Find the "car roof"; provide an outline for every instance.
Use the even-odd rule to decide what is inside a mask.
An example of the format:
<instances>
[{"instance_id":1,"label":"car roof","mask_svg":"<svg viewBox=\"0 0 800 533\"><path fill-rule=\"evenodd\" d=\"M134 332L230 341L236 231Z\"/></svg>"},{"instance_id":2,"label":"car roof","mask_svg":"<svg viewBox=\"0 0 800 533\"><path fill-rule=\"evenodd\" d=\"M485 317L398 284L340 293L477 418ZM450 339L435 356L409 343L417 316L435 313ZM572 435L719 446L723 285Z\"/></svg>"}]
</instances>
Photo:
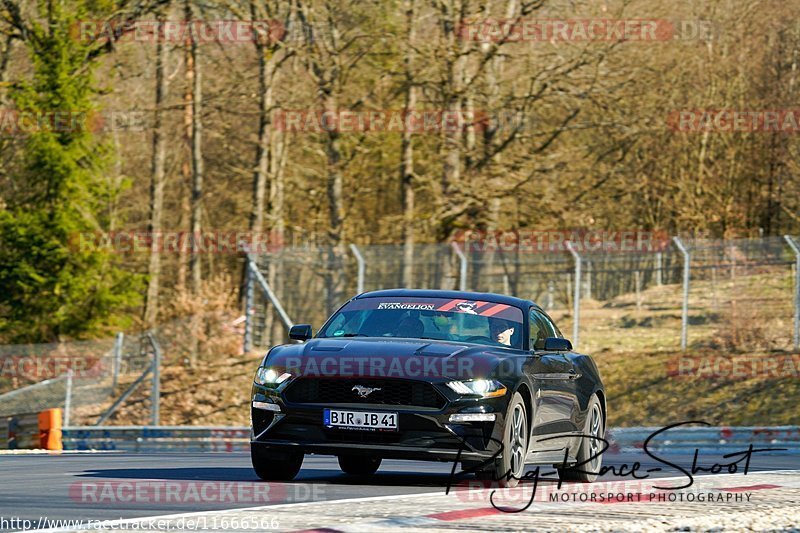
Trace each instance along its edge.
<instances>
[{"instance_id":1,"label":"car roof","mask_svg":"<svg viewBox=\"0 0 800 533\"><path fill-rule=\"evenodd\" d=\"M463 291L445 290L413 289L387 289L363 293L355 297L355 299L389 297L418 297L459 299L484 301L509 305L525 309L532 305L540 307L532 301L500 294Z\"/></svg>"}]
</instances>

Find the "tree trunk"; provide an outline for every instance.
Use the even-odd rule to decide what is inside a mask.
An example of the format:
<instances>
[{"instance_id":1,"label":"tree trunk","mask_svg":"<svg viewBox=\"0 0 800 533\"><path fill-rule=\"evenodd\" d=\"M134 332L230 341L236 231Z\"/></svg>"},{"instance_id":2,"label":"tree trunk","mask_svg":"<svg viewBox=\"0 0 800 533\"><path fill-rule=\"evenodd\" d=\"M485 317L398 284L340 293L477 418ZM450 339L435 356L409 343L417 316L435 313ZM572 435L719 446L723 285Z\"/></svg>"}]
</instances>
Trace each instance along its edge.
<instances>
[{"instance_id":1,"label":"tree trunk","mask_svg":"<svg viewBox=\"0 0 800 533\"><path fill-rule=\"evenodd\" d=\"M285 133L274 133L272 137L272 143L270 163L270 193L269 212L271 232L269 241L279 248L284 246L285 236L284 206L285 202L285 169L288 158L288 146L285 140Z\"/></svg>"},{"instance_id":2,"label":"tree trunk","mask_svg":"<svg viewBox=\"0 0 800 533\"><path fill-rule=\"evenodd\" d=\"M157 38L156 59L156 86L154 120L154 126L152 144L150 204L150 219L148 227L148 231L154 240L160 238L164 193L166 149L166 139L163 126L164 105L168 88L168 82L165 70L168 57L168 44ZM145 302L144 319L145 326L148 330L154 327L158 316L159 306L158 301L161 270L161 250L151 247L148 268L149 279ZM165 19L159 16L159 28Z\"/></svg>"},{"instance_id":3,"label":"tree trunk","mask_svg":"<svg viewBox=\"0 0 800 533\"><path fill-rule=\"evenodd\" d=\"M198 52L198 43L193 30L189 35L189 56L192 64L187 63L187 82L191 80L191 148L190 152L191 166L190 228L192 247L190 259L190 267L192 282L192 291L196 301L199 301L202 287L202 266L199 253L202 237L203 177L202 132L202 78ZM196 366L199 350L199 336L202 326L202 318L199 314L201 309L195 309L191 321L190 364ZM191 3L187 0L185 7L185 19L187 23L193 19Z\"/></svg>"},{"instance_id":4,"label":"tree trunk","mask_svg":"<svg viewBox=\"0 0 800 533\"><path fill-rule=\"evenodd\" d=\"M193 127L193 97L194 73L194 62L191 50L191 41L187 38L184 51L185 71L185 83L183 101L183 152L184 156L181 165L181 192L180 199L181 213L180 228L191 227L191 203L189 199L192 180L191 163L190 165ZM193 239L189 235L182 239L180 249L178 271L178 286L181 291L185 290L187 286L187 271L189 250L192 245Z\"/></svg>"},{"instance_id":5,"label":"tree trunk","mask_svg":"<svg viewBox=\"0 0 800 533\"><path fill-rule=\"evenodd\" d=\"M262 243L261 236L264 230L264 215L267 205L267 196L271 132L272 81L271 79L272 69L268 62L266 55L270 49L267 44L268 35L257 34L253 41L259 67L259 129L255 155L252 186L251 212L249 222L249 229L252 237L251 242ZM246 282L248 265L246 256L240 276L239 304L243 305L245 301ZM257 10L255 2L251 2L250 9L252 21L258 19ZM254 253L262 253L258 250L248 250Z\"/></svg>"},{"instance_id":6,"label":"tree trunk","mask_svg":"<svg viewBox=\"0 0 800 533\"><path fill-rule=\"evenodd\" d=\"M191 150L192 175L191 212L191 231L195 244L191 258L192 287L195 294L199 293L202 281L202 274L200 257L197 251L197 240L201 239L202 223L201 219L203 206L203 181L204 175L202 147L202 79L201 70L198 58L198 45L196 39L192 36L190 51L193 63L194 73L192 88L192 132L191 139L192 143ZM191 16L191 8L187 5L187 15Z\"/></svg>"},{"instance_id":7,"label":"tree trunk","mask_svg":"<svg viewBox=\"0 0 800 533\"><path fill-rule=\"evenodd\" d=\"M458 18L460 13L455 10L444 13L445 20L443 24L445 43L448 48L447 53L448 58L447 69L447 84L445 98L445 111L456 117L462 116L463 85L465 73L467 56L462 51L463 44L457 32L460 21ZM445 154L442 177L442 190L445 198L460 181L462 160L462 132L446 127L442 122Z\"/></svg>"},{"instance_id":8,"label":"tree trunk","mask_svg":"<svg viewBox=\"0 0 800 533\"><path fill-rule=\"evenodd\" d=\"M325 275L326 279L327 296L326 300L327 312L332 312L339 303L342 278L343 258L344 253L341 249L343 241L343 200L342 196L343 184L343 177L341 169L341 151L338 131L328 131L325 140L325 148L327 159L327 173L326 186L327 190L329 227L328 234L328 263ZM337 114L337 102L335 96L328 94L323 100L322 104L323 111Z\"/></svg>"},{"instance_id":9,"label":"tree trunk","mask_svg":"<svg viewBox=\"0 0 800 533\"><path fill-rule=\"evenodd\" d=\"M4 44L2 50L0 50L0 105L5 105L7 96L7 92L4 85L7 81L7 74L8 66L13 46L13 39L10 35L7 36Z\"/></svg>"},{"instance_id":10,"label":"tree trunk","mask_svg":"<svg viewBox=\"0 0 800 533\"><path fill-rule=\"evenodd\" d=\"M262 232L264 228L264 214L266 206L266 198L271 131L272 81L273 68L266 56L269 50L266 40L270 36L257 35L254 41L259 67L259 129L253 178L252 201L250 220L250 231L254 233ZM255 5L251 5L251 10L255 21Z\"/></svg>"},{"instance_id":11,"label":"tree trunk","mask_svg":"<svg viewBox=\"0 0 800 533\"><path fill-rule=\"evenodd\" d=\"M270 163L270 200L269 204L270 230L269 241L272 246L269 250L275 250L283 247L285 242L284 201L284 173L288 155L288 149L284 137L285 133L273 132ZM278 299L283 302L285 284L283 266L282 262L276 258L276 254L272 253L272 257L268 266L268 280ZM271 344L283 343L288 337L283 325L279 320L275 320L275 313L269 313L265 329L268 333Z\"/></svg>"},{"instance_id":12,"label":"tree trunk","mask_svg":"<svg viewBox=\"0 0 800 533\"><path fill-rule=\"evenodd\" d=\"M415 217L414 164L413 141L412 133L409 128L405 128L402 135L401 146L401 164L400 173L402 194L401 203L403 211L403 258L402 283L404 287L414 287L413 274L414 244L415 238ZM406 0L407 45L404 59L405 81L405 95L404 110L406 115L416 107L416 89L414 85L413 58L414 43L416 32L415 18L416 0Z\"/></svg>"}]
</instances>

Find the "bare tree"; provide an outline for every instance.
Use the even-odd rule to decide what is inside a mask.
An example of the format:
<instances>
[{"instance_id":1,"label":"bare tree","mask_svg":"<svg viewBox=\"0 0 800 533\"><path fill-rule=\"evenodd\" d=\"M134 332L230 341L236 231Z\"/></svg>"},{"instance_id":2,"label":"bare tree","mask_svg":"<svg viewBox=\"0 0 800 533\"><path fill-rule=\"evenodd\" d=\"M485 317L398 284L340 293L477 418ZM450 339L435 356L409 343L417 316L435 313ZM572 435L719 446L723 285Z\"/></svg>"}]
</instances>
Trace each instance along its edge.
<instances>
[{"instance_id":1,"label":"bare tree","mask_svg":"<svg viewBox=\"0 0 800 533\"><path fill-rule=\"evenodd\" d=\"M265 231L265 213L269 213L270 225L274 224L273 207L274 195L268 194L275 186L274 182L278 177L281 168L278 164L279 156L275 152L276 133L272 126L272 116L275 106L273 85L278 70L291 55L290 49L278 40L280 29L276 29L280 3L273 4L261 1L250 0L250 15L253 21L267 21L268 25L259 24L253 40L258 66L258 121L259 125L253 173L251 210L249 224L250 231L254 234L259 234ZM291 8L283 20L283 27L288 27L291 16ZM282 202L282 186L280 199Z\"/></svg>"},{"instance_id":2,"label":"bare tree","mask_svg":"<svg viewBox=\"0 0 800 533\"><path fill-rule=\"evenodd\" d=\"M184 20L193 29L187 33L189 38L186 66L187 92L190 93L191 109L186 108L187 120L190 114L189 130L191 171L190 206L190 228L191 248L189 266L191 277L192 294L198 301L202 292L202 267L200 251L202 240L203 190L204 168L202 136L203 130L202 110L203 106L202 81L202 72L199 60L199 46L197 36L194 31L195 25L189 23L194 20L192 0L185 0L184 9ZM189 350L191 366L196 366L199 349L199 339L202 317L193 315L191 328L192 332Z\"/></svg>"},{"instance_id":3,"label":"bare tree","mask_svg":"<svg viewBox=\"0 0 800 533\"><path fill-rule=\"evenodd\" d=\"M164 127L165 102L167 97L168 85L168 78L165 71L168 59L169 45L161 35L165 19L163 11L158 18L159 32L157 36L155 74L156 79L154 121L152 143L150 204L150 218L148 230L154 240L158 238L162 225L165 179L166 145L166 138ZM155 326L159 310L159 292L161 272L161 251L153 246L150 251L148 270L148 285L145 302L144 317L145 327L149 329Z\"/></svg>"},{"instance_id":4,"label":"bare tree","mask_svg":"<svg viewBox=\"0 0 800 533\"><path fill-rule=\"evenodd\" d=\"M252 202L249 227L251 232L258 233L263 232L263 225L266 199L270 143L271 135L271 110L273 103L273 95L272 80L275 73L273 51L268 42L271 36L259 31L254 38L254 43L259 69L259 128L256 149L253 182ZM254 21L258 18L258 9L257 2L251 0L250 11Z\"/></svg>"},{"instance_id":5,"label":"bare tree","mask_svg":"<svg viewBox=\"0 0 800 533\"><path fill-rule=\"evenodd\" d=\"M360 30L354 35L341 35L340 23L341 7L327 0L316 4L309 2L298 2L298 13L303 29L305 48L304 57L307 71L315 84L318 113L338 117L339 99L344 90L344 80L350 69L354 68L357 60L346 56L348 50L360 36ZM322 133L325 158L325 179L327 199L327 230L328 266L324 274L326 289L326 307L331 311L341 300L342 279L340 274L343 264L345 229L344 225L343 172L343 159L340 132L334 126Z\"/></svg>"},{"instance_id":6,"label":"bare tree","mask_svg":"<svg viewBox=\"0 0 800 533\"><path fill-rule=\"evenodd\" d=\"M400 164L401 196L401 203L403 211L403 269L402 273L403 285L407 287L413 287L413 274L415 229L416 220L415 211L414 157L412 132L410 128L404 128L402 134ZM417 0L406 0L405 7L406 39L403 63L404 85L404 111L406 115L415 110L417 98L417 91L414 68L414 46L416 46Z\"/></svg>"},{"instance_id":7,"label":"bare tree","mask_svg":"<svg viewBox=\"0 0 800 533\"><path fill-rule=\"evenodd\" d=\"M191 153L193 144L192 139L194 129L193 122L193 91L195 74L194 57L191 51L191 38L187 36L184 49L184 81L183 104L183 144L181 168L180 197L180 228L191 227L191 219L192 207L191 199L192 179ZM185 290L187 283L189 261L188 257L192 241L189 235L189 247L185 242L180 246L177 276L177 284L180 290Z\"/></svg>"},{"instance_id":8,"label":"bare tree","mask_svg":"<svg viewBox=\"0 0 800 533\"><path fill-rule=\"evenodd\" d=\"M191 199L191 216L190 229L192 236L192 253L190 263L193 290L196 295L200 293L202 281L202 267L198 248L198 240L202 238L203 188L204 173L203 146L202 138L203 132L203 125L202 112L203 108L202 81L202 71L199 58L197 37L192 30L190 34L190 54L192 66L192 117L191 140L191 162L192 176ZM193 20L193 12L191 0L186 0L185 7L185 18L187 22ZM187 78L189 68L187 64Z\"/></svg>"}]
</instances>

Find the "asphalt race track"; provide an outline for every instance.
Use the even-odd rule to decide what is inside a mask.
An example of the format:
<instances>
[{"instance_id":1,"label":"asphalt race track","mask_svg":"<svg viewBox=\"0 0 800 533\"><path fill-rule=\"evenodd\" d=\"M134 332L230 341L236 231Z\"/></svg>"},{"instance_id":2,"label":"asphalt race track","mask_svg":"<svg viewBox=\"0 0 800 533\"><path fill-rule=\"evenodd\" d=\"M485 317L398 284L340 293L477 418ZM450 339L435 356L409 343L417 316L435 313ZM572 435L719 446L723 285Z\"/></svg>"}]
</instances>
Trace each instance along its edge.
<instances>
[{"instance_id":1,"label":"asphalt race track","mask_svg":"<svg viewBox=\"0 0 800 533\"><path fill-rule=\"evenodd\" d=\"M387 460L371 480L350 478L340 472L335 457L307 456L297 480L284 484L259 483L251 468L249 456L241 453L177 454L67 453L60 455L36 454L0 455L0 524L3 530L53 527L53 520L119 520L190 513L215 520L199 526L173 522L162 528L179 529L297 530L323 528L332 531L403 529L513 529L539 527L578 526L573 517L578 507L598 507L597 503L537 503L527 510L516 514L499 513L488 504L488 490L468 495L455 491L445 497L451 464ZM800 521L800 456L754 456L747 477L740 473L709 475L695 481L695 490L704 484L732 494L753 493L750 503L714 503L712 508L723 516L759 509L759 517L769 516L770 505L796 524ZM608 488L608 493L645 492L644 482L616 476L609 473L592 486ZM703 519L711 512L711 502L648 506L661 516L666 508L685 507L683 517ZM631 503L602 507L603 516L611 526L646 505ZM642 462L642 471L658 464L643 454L607 454L605 465ZM687 479L676 470L665 468L650 478L672 477L682 483ZM668 456L671 461L689 468L693 457ZM551 522L533 521L536 513L546 512ZM528 495L513 503L515 509L526 504ZM726 460L710 456L708 465ZM219 514L210 511L250 509ZM542 482L539 491L551 484Z\"/></svg>"}]
</instances>

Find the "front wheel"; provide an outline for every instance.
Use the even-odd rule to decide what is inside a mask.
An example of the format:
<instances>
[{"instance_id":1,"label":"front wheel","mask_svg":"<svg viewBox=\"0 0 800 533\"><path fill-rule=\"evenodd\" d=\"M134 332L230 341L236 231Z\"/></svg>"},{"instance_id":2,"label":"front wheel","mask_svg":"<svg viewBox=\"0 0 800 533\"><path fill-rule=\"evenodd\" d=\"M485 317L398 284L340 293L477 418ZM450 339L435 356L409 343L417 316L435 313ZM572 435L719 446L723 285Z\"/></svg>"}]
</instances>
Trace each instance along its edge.
<instances>
[{"instance_id":1,"label":"front wheel","mask_svg":"<svg viewBox=\"0 0 800 533\"><path fill-rule=\"evenodd\" d=\"M558 469L560 479L565 481L594 482L602 465L602 456L600 452L604 444L601 439L605 437L605 428L600 403L596 395L593 395L590 400L583 432L584 436L581 440L577 455L578 466L573 470L569 468Z\"/></svg>"},{"instance_id":2,"label":"front wheel","mask_svg":"<svg viewBox=\"0 0 800 533\"><path fill-rule=\"evenodd\" d=\"M273 452L251 444L251 458L253 467L258 477L263 480L268 481L289 481L295 478L301 468L304 457L302 453L294 452Z\"/></svg>"},{"instance_id":3,"label":"front wheel","mask_svg":"<svg viewBox=\"0 0 800 533\"><path fill-rule=\"evenodd\" d=\"M338 456L338 460L341 470L347 474L357 476L366 476L374 474L380 466L382 459L380 458L344 455Z\"/></svg>"},{"instance_id":4,"label":"front wheel","mask_svg":"<svg viewBox=\"0 0 800 533\"><path fill-rule=\"evenodd\" d=\"M493 468L475 473L478 479L496 481L500 486L509 487L515 487L524 473L528 444L527 414L522 397L519 393L515 393L510 402L506 416L503 437L503 451L500 459L496 461Z\"/></svg>"}]
</instances>

